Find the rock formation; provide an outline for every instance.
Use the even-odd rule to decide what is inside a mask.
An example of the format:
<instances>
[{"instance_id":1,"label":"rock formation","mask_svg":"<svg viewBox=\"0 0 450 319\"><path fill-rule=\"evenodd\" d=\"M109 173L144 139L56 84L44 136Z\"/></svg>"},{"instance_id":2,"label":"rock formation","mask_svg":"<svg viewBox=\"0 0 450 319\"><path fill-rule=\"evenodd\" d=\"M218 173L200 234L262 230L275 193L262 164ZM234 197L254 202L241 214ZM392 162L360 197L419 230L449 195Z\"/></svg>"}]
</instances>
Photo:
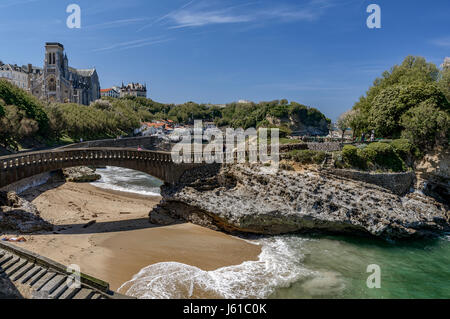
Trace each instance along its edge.
<instances>
[{"instance_id":1,"label":"rock formation","mask_svg":"<svg viewBox=\"0 0 450 319\"><path fill-rule=\"evenodd\" d=\"M69 182L78 182L82 183L87 182L87 183L92 182L94 182L100 179L101 177L100 175L95 173L95 169L88 167L82 166L80 167L75 167L62 169L63 176L64 176L66 181Z\"/></svg>"},{"instance_id":2,"label":"rock formation","mask_svg":"<svg viewBox=\"0 0 450 319\"><path fill-rule=\"evenodd\" d=\"M18 196L15 192L6 192L0 191L0 231L9 231L21 233L31 233L39 231L49 231L53 229L53 226L41 218L39 212L35 206L31 203Z\"/></svg>"},{"instance_id":3,"label":"rock formation","mask_svg":"<svg viewBox=\"0 0 450 319\"><path fill-rule=\"evenodd\" d=\"M398 239L433 236L450 230L450 219L448 207L423 194L411 193L404 196L396 195L381 187L329 174L323 171L308 170L297 172L281 170L272 175L267 167L256 165L238 165L226 166L215 165L196 169L182 178L183 182L173 186L162 186L163 201L150 214L150 221L170 223L174 219L180 219L201 225L230 232L240 232L262 234L280 234L293 232L318 231L376 236L385 239Z\"/></svg>"}]
</instances>

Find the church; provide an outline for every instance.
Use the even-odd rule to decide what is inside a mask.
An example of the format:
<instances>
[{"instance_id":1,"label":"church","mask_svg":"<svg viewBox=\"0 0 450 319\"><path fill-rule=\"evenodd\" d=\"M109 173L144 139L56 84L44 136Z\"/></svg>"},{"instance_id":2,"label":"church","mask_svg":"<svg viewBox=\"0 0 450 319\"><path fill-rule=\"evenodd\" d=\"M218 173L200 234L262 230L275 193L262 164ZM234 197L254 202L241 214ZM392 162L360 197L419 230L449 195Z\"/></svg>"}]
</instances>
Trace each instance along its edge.
<instances>
[{"instance_id":1,"label":"church","mask_svg":"<svg viewBox=\"0 0 450 319\"><path fill-rule=\"evenodd\" d=\"M100 87L99 78L96 69L77 69L69 67L68 58L64 51L64 47L61 43L49 42L45 46L45 53L44 68L34 71L29 69L29 89L32 94L40 99L46 100L51 102L68 103L75 103L87 105L100 98Z\"/></svg>"}]
</instances>

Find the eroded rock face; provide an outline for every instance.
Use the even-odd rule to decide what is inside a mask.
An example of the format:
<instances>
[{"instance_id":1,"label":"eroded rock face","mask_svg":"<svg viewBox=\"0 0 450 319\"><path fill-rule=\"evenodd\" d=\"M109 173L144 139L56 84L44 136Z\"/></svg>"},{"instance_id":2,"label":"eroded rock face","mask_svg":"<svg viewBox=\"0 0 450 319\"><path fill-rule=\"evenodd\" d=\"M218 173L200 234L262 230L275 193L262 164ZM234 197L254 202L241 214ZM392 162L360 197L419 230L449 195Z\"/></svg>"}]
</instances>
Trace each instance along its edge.
<instances>
[{"instance_id":1,"label":"eroded rock face","mask_svg":"<svg viewBox=\"0 0 450 319\"><path fill-rule=\"evenodd\" d=\"M416 188L433 197L439 201L444 203L449 201L450 195L450 149L446 148L439 148L428 153L424 157L416 166L416 171L418 176Z\"/></svg>"},{"instance_id":2,"label":"eroded rock face","mask_svg":"<svg viewBox=\"0 0 450 319\"><path fill-rule=\"evenodd\" d=\"M75 167L63 169L62 172L67 182L72 182L81 183L88 182L86 183L93 182L94 182L100 179L101 177L100 175L95 173L95 169L93 169L89 167L81 166L83 167Z\"/></svg>"},{"instance_id":3,"label":"eroded rock face","mask_svg":"<svg viewBox=\"0 0 450 319\"><path fill-rule=\"evenodd\" d=\"M40 231L49 231L53 229L53 226L49 223L41 218L37 208L31 203L18 196L13 192L0 192L0 231L11 231L21 233L30 233Z\"/></svg>"},{"instance_id":4,"label":"eroded rock face","mask_svg":"<svg viewBox=\"0 0 450 319\"><path fill-rule=\"evenodd\" d=\"M415 193L399 196L377 186L343 178L319 171L294 172L281 170L275 174L271 174L267 167L260 166L234 165L221 167L216 173L206 174L200 172L200 177L196 179L194 173L182 179L184 183L173 186L163 186L162 191L163 200L157 209L158 214L165 214L205 226L230 232L240 232L264 234L279 234L302 231L323 231L337 233L365 234L387 239L396 239L433 236L450 230L450 219L447 207L431 198Z\"/></svg>"}]
</instances>

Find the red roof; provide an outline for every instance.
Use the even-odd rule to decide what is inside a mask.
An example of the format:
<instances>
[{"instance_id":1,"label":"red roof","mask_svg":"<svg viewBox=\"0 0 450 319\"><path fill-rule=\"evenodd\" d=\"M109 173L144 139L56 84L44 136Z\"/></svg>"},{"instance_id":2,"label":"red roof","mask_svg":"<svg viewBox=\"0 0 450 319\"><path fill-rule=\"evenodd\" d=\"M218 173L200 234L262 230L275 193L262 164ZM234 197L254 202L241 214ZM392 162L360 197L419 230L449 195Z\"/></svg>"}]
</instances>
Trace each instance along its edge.
<instances>
[{"instance_id":1,"label":"red roof","mask_svg":"<svg viewBox=\"0 0 450 319\"><path fill-rule=\"evenodd\" d=\"M148 123L143 123L145 124L149 127L156 127L156 128L165 126L165 123L154 123L146 122Z\"/></svg>"},{"instance_id":2,"label":"red roof","mask_svg":"<svg viewBox=\"0 0 450 319\"><path fill-rule=\"evenodd\" d=\"M107 92L113 89L111 88L107 89L101 89L100 92Z\"/></svg>"}]
</instances>

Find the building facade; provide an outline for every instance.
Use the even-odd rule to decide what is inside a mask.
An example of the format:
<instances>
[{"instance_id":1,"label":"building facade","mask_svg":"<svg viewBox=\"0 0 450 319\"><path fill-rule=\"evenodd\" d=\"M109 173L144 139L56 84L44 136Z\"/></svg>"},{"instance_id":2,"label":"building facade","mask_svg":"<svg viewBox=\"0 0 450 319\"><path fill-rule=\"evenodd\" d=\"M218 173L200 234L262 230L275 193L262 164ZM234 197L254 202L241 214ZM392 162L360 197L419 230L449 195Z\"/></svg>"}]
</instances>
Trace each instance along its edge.
<instances>
[{"instance_id":1,"label":"building facade","mask_svg":"<svg viewBox=\"0 0 450 319\"><path fill-rule=\"evenodd\" d=\"M108 97L119 98L120 96L120 89L116 87L112 87L112 88L105 89L101 89L100 91L101 97Z\"/></svg>"},{"instance_id":2,"label":"building facade","mask_svg":"<svg viewBox=\"0 0 450 319\"><path fill-rule=\"evenodd\" d=\"M4 64L0 62L0 79L6 79L20 88L26 90L28 90L29 83L28 78L28 74L26 70L24 67L20 67L16 65Z\"/></svg>"},{"instance_id":3,"label":"building facade","mask_svg":"<svg viewBox=\"0 0 450 319\"><path fill-rule=\"evenodd\" d=\"M446 57L444 60L444 63L442 64L442 68L446 68L444 69L450 68L450 57Z\"/></svg>"},{"instance_id":4,"label":"building facade","mask_svg":"<svg viewBox=\"0 0 450 319\"><path fill-rule=\"evenodd\" d=\"M65 54L63 45L59 43L48 42L45 47L45 51L44 67L39 72L38 68L33 74L33 67L30 68L31 73L29 77L29 91L38 98L52 102L67 103L75 103L87 105L100 98L100 85L98 75L96 69L77 69L69 67L67 55Z\"/></svg>"},{"instance_id":5,"label":"building facade","mask_svg":"<svg viewBox=\"0 0 450 319\"><path fill-rule=\"evenodd\" d=\"M147 89L146 85L144 85L137 83L130 83L125 86L122 82L122 85L120 89L120 97L133 96L138 97L142 97L146 98L147 96Z\"/></svg>"}]
</instances>

